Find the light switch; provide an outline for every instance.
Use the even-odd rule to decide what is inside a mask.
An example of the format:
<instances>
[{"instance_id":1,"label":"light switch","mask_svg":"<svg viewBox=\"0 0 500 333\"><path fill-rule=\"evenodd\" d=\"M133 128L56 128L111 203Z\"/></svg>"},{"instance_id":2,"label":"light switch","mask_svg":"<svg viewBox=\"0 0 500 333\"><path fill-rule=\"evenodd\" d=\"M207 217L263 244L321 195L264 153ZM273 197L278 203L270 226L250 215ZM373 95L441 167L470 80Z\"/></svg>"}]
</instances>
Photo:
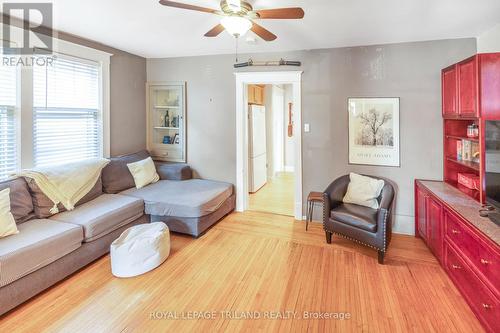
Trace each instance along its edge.
<instances>
[{"instance_id":1,"label":"light switch","mask_svg":"<svg viewBox=\"0 0 500 333\"><path fill-rule=\"evenodd\" d=\"M304 126L304 132L309 133L310 131L310 125L309 123L305 123Z\"/></svg>"}]
</instances>

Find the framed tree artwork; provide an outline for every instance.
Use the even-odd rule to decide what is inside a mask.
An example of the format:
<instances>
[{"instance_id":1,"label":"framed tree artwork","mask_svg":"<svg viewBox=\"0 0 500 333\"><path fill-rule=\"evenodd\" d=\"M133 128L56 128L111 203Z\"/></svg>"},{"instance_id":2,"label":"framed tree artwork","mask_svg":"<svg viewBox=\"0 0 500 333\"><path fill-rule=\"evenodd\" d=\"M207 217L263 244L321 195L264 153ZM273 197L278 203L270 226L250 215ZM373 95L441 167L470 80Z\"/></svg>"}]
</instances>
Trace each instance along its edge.
<instances>
[{"instance_id":1,"label":"framed tree artwork","mask_svg":"<svg viewBox=\"0 0 500 333\"><path fill-rule=\"evenodd\" d=\"M399 114L400 102L399 98L348 98L349 122L349 164L355 164L385 166L400 167L400 162L399 119Z\"/></svg>"}]
</instances>

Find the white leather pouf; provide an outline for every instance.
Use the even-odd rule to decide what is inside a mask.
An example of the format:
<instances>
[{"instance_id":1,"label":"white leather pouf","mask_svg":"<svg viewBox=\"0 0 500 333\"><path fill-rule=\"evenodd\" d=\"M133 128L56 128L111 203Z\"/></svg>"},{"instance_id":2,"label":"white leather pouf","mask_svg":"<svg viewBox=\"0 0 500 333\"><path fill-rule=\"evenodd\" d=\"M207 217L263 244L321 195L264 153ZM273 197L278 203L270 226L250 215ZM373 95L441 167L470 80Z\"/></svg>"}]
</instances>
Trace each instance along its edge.
<instances>
[{"instance_id":1,"label":"white leather pouf","mask_svg":"<svg viewBox=\"0 0 500 333\"><path fill-rule=\"evenodd\" d=\"M161 265L167 258L170 252L170 241L169 230L166 224L162 222L155 222L153 223L136 225L124 231L110 246L111 265L112 275L119 277L130 277L139 275L147 272Z\"/></svg>"}]
</instances>

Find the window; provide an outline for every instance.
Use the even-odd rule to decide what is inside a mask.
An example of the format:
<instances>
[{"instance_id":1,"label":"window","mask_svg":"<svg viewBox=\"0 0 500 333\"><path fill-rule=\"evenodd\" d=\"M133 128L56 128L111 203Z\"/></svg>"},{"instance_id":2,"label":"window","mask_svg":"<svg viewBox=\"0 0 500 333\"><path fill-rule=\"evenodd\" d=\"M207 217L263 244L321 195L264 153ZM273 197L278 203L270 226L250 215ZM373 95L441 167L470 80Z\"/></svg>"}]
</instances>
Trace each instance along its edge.
<instances>
[{"instance_id":1,"label":"window","mask_svg":"<svg viewBox=\"0 0 500 333\"><path fill-rule=\"evenodd\" d=\"M59 163L103 156L102 131L102 113L100 109L100 67L99 63L68 57L58 56L51 66L33 66L33 157L35 166L42 166Z\"/></svg>"},{"instance_id":2,"label":"window","mask_svg":"<svg viewBox=\"0 0 500 333\"><path fill-rule=\"evenodd\" d=\"M17 79L17 70L15 66L6 66L0 65L0 179L4 179L17 171L18 164L17 129L16 117L17 101L17 88L18 84Z\"/></svg>"}]
</instances>

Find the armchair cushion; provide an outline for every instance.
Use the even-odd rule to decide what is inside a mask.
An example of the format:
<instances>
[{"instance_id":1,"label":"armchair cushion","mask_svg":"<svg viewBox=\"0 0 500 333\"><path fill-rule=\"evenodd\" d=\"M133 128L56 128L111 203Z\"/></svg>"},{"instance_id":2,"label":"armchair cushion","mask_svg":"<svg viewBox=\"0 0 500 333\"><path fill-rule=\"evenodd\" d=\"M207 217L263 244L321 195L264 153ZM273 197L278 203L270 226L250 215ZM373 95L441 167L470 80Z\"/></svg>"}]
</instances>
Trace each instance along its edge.
<instances>
[{"instance_id":1,"label":"armchair cushion","mask_svg":"<svg viewBox=\"0 0 500 333\"><path fill-rule=\"evenodd\" d=\"M351 226L371 232L376 232L377 228L377 224L378 210L366 207L353 204L344 203L331 210L330 215L331 219Z\"/></svg>"},{"instance_id":2,"label":"armchair cushion","mask_svg":"<svg viewBox=\"0 0 500 333\"><path fill-rule=\"evenodd\" d=\"M344 203L350 203L368 207L370 208L377 209L379 208L378 198L380 195L385 183L384 180L369 177L360 175L353 173L349 173L350 180L349 184L347 188L347 192L344 197L343 200Z\"/></svg>"}]
</instances>

